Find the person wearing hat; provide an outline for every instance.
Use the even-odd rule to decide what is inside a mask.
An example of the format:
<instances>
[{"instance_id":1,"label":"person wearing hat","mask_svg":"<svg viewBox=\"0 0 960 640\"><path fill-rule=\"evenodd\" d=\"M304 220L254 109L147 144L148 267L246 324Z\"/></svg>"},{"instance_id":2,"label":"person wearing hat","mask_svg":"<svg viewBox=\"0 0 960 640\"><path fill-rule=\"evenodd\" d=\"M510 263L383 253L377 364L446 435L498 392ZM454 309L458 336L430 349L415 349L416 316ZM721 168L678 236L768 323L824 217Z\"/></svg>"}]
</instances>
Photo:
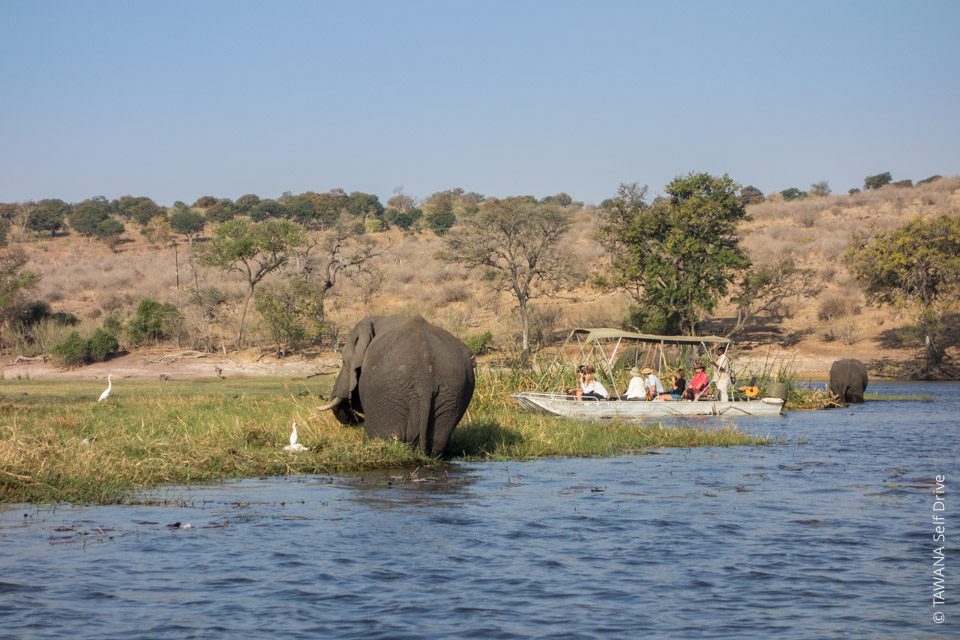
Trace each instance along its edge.
<instances>
[{"instance_id":1,"label":"person wearing hat","mask_svg":"<svg viewBox=\"0 0 960 640\"><path fill-rule=\"evenodd\" d=\"M719 349L719 356L716 362L712 363L715 365L715 377L714 377L719 395L719 400L723 402L728 401L728 391L730 384L729 362L727 358L727 353L728 345L722 345Z\"/></svg>"},{"instance_id":2,"label":"person wearing hat","mask_svg":"<svg viewBox=\"0 0 960 640\"><path fill-rule=\"evenodd\" d=\"M652 368L648 367L641 368L641 372L645 377L644 383L647 389L647 399L658 399L664 392L662 384L659 378L657 377Z\"/></svg>"},{"instance_id":3,"label":"person wearing hat","mask_svg":"<svg viewBox=\"0 0 960 640\"><path fill-rule=\"evenodd\" d=\"M647 391L643 376L639 368L635 366L630 369L631 379L629 385L623 398L625 400L646 400L647 396Z\"/></svg>"},{"instance_id":4,"label":"person wearing hat","mask_svg":"<svg viewBox=\"0 0 960 640\"><path fill-rule=\"evenodd\" d=\"M591 365L587 365L580 368L579 378L580 380L580 387L576 389L567 389L568 395L576 395L576 399L580 401L586 396L590 396L599 400L608 398L609 394L605 387L596 379L595 372L595 368Z\"/></svg>"},{"instance_id":5,"label":"person wearing hat","mask_svg":"<svg viewBox=\"0 0 960 640\"><path fill-rule=\"evenodd\" d=\"M684 394L684 398L692 400L697 400L709 384L709 380L704 371L704 364L698 363L694 366L695 374L691 380Z\"/></svg>"}]
</instances>

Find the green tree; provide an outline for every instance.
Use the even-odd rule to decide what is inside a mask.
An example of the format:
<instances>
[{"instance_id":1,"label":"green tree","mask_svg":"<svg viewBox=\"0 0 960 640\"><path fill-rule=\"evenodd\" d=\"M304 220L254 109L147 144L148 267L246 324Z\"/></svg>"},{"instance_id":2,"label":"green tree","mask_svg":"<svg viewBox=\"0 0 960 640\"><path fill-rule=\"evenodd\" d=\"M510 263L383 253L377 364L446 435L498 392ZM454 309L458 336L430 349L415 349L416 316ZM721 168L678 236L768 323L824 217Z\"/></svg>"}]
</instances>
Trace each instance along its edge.
<instances>
[{"instance_id":1,"label":"green tree","mask_svg":"<svg viewBox=\"0 0 960 640\"><path fill-rule=\"evenodd\" d=\"M207 221L214 223L222 223L235 219L237 212L237 207L228 199L222 199L206 208L205 216Z\"/></svg>"},{"instance_id":2,"label":"green tree","mask_svg":"<svg viewBox=\"0 0 960 640\"><path fill-rule=\"evenodd\" d=\"M142 197L131 199L121 202L121 209L125 212L126 216L134 221L142 227L144 227L153 219L159 217L166 218L167 214L166 209L158 205L150 198Z\"/></svg>"},{"instance_id":3,"label":"green tree","mask_svg":"<svg viewBox=\"0 0 960 640\"><path fill-rule=\"evenodd\" d=\"M739 223L751 220L736 195L740 187L726 175L718 178L705 173L692 173L674 179L666 188L666 196L649 205L645 203L646 189L635 184L622 185L606 212L600 237L612 257L612 284L626 290L635 302L634 319L647 320L657 318L661 324L659 330L670 333L696 334L698 324L702 316L712 312L739 272L751 265L740 244ZM653 328L639 324L640 329L652 332Z\"/></svg>"},{"instance_id":4,"label":"green tree","mask_svg":"<svg viewBox=\"0 0 960 640\"><path fill-rule=\"evenodd\" d=\"M530 322L528 304L533 299L554 294L562 285L569 281L573 271L569 253L561 249L561 241L573 225L573 217L569 210L552 204L541 204L525 196L500 200L491 198L480 205L478 210L458 231L448 234L444 239L445 249L436 256L444 262L464 265L469 269L482 269L491 275L491 282L496 291L510 291L517 299L521 324L522 355L525 361L530 357Z\"/></svg>"},{"instance_id":5,"label":"green tree","mask_svg":"<svg viewBox=\"0 0 960 640\"><path fill-rule=\"evenodd\" d=\"M180 234L187 238L188 242L192 245L194 237L203 232L205 225L204 217L199 213L191 209L180 209L171 215L169 221L171 229L176 233Z\"/></svg>"},{"instance_id":6,"label":"green tree","mask_svg":"<svg viewBox=\"0 0 960 640\"><path fill-rule=\"evenodd\" d=\"M825 180L811 184L810 194L816 197L821 197L829 195L831 192L828 181Z\"/></svg>"},{"instance_id":7,"label":"green tree","mask_svg":"<svg viewBox=\"0 0 960 640\"><path fill-rule=\"evenodd\" d=\"M235 202L238 213L248 215L252 208L261 202L261 200L256 194L246 194L237 198Z\"/></svg>"},{"instance_id":8,"label":"green tree","mask_svg":"<svg viewBox=\"0 0 960 640\"><path fill-rule=\"evenodd\" d=\"M384 208L376 195L359 192L353 192L348 196L347 207L350 214L361 219L365 222L369 217L381 218L384 211Z\"/></svg>"},{"instance_id":9,"label":"green tree","mask_svg":"<svg viewBox=\"0 0 960 640\"><path fill-rule=\"evenodd\" d=\"M456 217L452 210L447 208L435 208L425 215L424 219L428 227L438 236L443 236L448 230L452 228L456 221Z\"/></svg>"},{"instance_id":10,"label":"green tree","mask_svg":"<svg viewBox=\"0 0 960 640\"><path fill-rule=\"evenodd\" d=\"M250 209L249 216L254 222L260 222L269 218L282 218L286 216L285 205L273 199L266 199L260 201Z\"/></svg>"},{"instance_id":11,"label":"green tree","mask_svg":"<svg viewBox=\"0 0 960 640\"><path fill-rule=\"evenodd\" d=\"M102 196L97 196L75 205L69 215L70 226L83 236L92 237L96 235L97 226L113 213L111 203Z\"/></svg>"},{"instance_id":12,"label":"green tree","mask_svg":"<svg viewBox=\"0 0 960 640\"><path fill-rule=\"evenodd\" d=\"M864 181L864 190L876 190L888 184L893 180L890 172L885 172L875 175L866 177Z\"/></svg>"},{"instance_id":13,"label":"green tree","mask_svg":"<svg viewBox=\"0 0 960 640\"><path fill-rule=\"evenodd\" d=\"M37 202L33 207L27 224L27 228L40 233L49 231L51 236L55 235L57 231L65 227L65 220L67 215L72 211L72 207L63 201L58 199L47 199Z\"/></svg>"},{"instance_id":14,"label":"green tree","mask_svg":"<svg viewBox=\"0 0 960 640\"><path fill-rule=\"evenodd\" d=\"M112 215L98 223L94 233L98 240L106 244L111 248L116 247L120 240L120 236L124 233L125 229L124 224Z\"/></svg>"},{"instance_id":15,"label":"green tree","mask_svg":"<svg viewBox=\"0 0 960 640\"><path fill-rule=\"evenodd\" d=\"M744 205L761 203L765 200L763 192L759 189L751 185L749 185L741 189L739 200Z\"/></svg>"},{"instance_id":16,"label":"green tree","mask_svg":"<svg viewBox=\"0 0 960 640\"><path fill-rule=\"evenodd\" d=\"M947 314L955 310L960 302L960 215L944 215L934 219L922 220L918 217L896 229L872 237L863 233L856 233L844 258L854 276L864 287L867 301L873 304L890 306L896 309L914 314L923 337L928 374L933 374L942 364L945 348L939 339Z\"/></svg>"},{"instance_id":17,"label":"green tree","mask_svg":"<svg viewBox=\"0 0 960 640\"><path fill-rule=\"evenodd\" d=\"M266 287L257 293L255 300L255 307L260 314L263 324L271 339L276 345L278 356L284 356L289 348L305 340L319 341L324 327L323 299L326 290L323 285L291 278L286 282Z\"/></svg>"},{"instance_id":18,"label":"green tree","mask_svg":"<svg viewBox=\"0 0 960 640\"><path fill-rule=\"evenodd\" d=\"M0 346L2 346L2 331L10 321L18 316L26 303L26 293L36 285L37 278L34 273L24 268L27 262L26 253L19 247L0 248Z\"/></svg>"},{"instance_id":19,"label":"green tree","mask_svg":"<svg viewBox=\"0 0 960 640\"><path fill-rule=\"evenodd\" d=\"M214 237L198 249L198 259L201 265L240 273L247 281L247 291L242 304L237 339L237 346L243 345L243 333L246 314L257 285L269 274L283 267L296 249L305 243L306 239L302 227L289 221L269 220L258 223L234 220L219 226L214 233Z\"/></svg>"},{"instance_id":20,"label":"green tree","mask_svg":"<svg viewBox=\"0 0 960 640\"><path fill-rule=\"evenodd\" d=\"M801 199L807 197L807 192L802 191L795 187L791 187L780 192L780 195L785 199L783 200L789 201L797 199Z\"/></svg>"},{"instance_id":21,"label":"green tree","mask_svg":"<svg viewBox=\"0 0 960 640\"><path fill-rule=\"evenodd\" d=\"M130 343L136 346L155 343L168 338L179 335L182 325L180 313L172 303L162 303L146 298L140 301L135 312L126 323L125 330Z\"/></svg>"}]
</instances>

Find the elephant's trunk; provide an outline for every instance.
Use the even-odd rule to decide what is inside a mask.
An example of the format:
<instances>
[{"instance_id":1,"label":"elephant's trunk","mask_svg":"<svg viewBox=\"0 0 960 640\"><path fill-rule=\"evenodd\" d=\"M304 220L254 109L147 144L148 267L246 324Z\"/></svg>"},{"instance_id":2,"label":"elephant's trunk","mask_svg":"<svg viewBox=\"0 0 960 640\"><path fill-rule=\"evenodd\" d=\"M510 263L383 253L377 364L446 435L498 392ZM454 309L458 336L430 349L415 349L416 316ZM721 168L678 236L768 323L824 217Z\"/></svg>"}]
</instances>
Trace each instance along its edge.
<instances>
[{"instance_id":1,"label":"elephant's trunk","mask_svg":"<svg viewBox=\"0 0 960 640\"><path fill-rule=\"evenodd\" d=\"M330 410L338 406L344 399L339 397L334 397L330 402L322 406L315 407L317 411L325 411Z\"/></svg>"}]
</instances>

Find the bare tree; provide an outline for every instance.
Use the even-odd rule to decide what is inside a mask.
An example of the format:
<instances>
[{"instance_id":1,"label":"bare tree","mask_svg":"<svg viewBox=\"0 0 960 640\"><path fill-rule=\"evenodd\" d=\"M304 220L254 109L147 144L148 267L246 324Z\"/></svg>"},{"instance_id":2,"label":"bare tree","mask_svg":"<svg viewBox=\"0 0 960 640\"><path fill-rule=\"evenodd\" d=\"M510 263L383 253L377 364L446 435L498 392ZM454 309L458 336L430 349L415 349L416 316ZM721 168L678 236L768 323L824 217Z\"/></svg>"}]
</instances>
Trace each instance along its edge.
<instances>
[{"instance_id":1,"label":"bare tree","mask_svg":"<svg viewBox=\"0 0 960 640\"><path fill-rule=\"evenodd\" d=\"M520 196L502 200L490 199L481 204L477 212L468 218L460 229L450 233L444 238L446 250L437 255L438 259L451 264L463 264L469 269L481 268L490 270L493 288L498 291L510 291L517 298L521 322L522 357L526 361L530 355L530 323L528 309L529 301L539 297L552 295L569 280L573 270L569 256L560 249L560 242L573 225L572 215L568 210L552 204L540 203L529 197Z\"/></svg>"}]
</instances>

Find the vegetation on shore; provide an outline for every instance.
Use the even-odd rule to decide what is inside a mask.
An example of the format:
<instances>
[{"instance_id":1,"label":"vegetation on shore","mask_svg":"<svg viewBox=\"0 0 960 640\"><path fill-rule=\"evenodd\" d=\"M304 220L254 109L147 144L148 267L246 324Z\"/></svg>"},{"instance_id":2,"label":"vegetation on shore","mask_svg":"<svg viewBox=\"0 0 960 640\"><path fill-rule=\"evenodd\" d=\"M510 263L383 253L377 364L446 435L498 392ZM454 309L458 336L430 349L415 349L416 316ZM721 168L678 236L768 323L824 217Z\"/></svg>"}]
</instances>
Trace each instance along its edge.
<instances>
[{"instance_id":1,"label":"vegetation on shore","mask_svg":"<svg viewBox=\"0 0 960 640\"><path fill-rule=\"evenodd\" d=\"M329 413L318 414L314 406L329 393L332 377L308 380L283 378L209 379L182 381L115 381L111 397L96 403L103 383L91 381L4 380L0 397L0 502L119 503L137 501L140 490L164 483L182 484L232 478L442 466L446 461L428 457L401 443L365 439L361 428L341 426ZM480 379L473 404L455 433L447 455L454 460L501 460L540 457L605 455L662 447L769 445L769 438L741 433L736 427L698 428L660 424L586 424L522 412L511 405L503 377L483 375ZM285 452L292 422L296 420L304 452Z\"/></svg>"}]
</instances>

